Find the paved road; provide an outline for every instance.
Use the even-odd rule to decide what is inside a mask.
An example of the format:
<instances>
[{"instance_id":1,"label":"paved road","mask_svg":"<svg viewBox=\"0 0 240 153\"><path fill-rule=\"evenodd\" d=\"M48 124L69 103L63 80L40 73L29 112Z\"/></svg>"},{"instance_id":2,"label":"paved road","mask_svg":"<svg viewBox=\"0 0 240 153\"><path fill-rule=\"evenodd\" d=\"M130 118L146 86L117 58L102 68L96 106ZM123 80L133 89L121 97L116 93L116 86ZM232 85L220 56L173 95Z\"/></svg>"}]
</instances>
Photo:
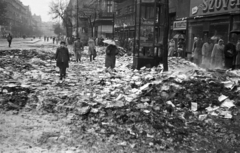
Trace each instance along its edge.
<instances>
[{"instance_id":1,"label":"paved road","mask_svg":"<svg viewBox=\"0 0 240 153\"><path fill-rule=\"evenodd\" d=\"M0 50L13 49L28 49L35 48L52 47L56 47L56 44L52 44L52 41L46 42L45 43L43 39L34 39L34 40L30 38L24 39L20 38L17 38L13 39L12 43L11 48L8 47L8 43L6 39L0 39Z\"/></svg>"}]
</instances>

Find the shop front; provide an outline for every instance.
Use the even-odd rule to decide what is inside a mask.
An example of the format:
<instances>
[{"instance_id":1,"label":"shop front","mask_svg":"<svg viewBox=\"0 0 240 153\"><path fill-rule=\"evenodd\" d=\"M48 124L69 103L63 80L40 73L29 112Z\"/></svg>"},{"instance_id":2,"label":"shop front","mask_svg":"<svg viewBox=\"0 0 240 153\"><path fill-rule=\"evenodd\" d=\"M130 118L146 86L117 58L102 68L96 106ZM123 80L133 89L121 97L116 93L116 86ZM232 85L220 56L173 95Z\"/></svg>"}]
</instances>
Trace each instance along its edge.
<instances>
[{"instance_id":1,"label":"shop front","mask_svg":"<svg viewBox=\"0 0 240 153\"><path fill-rule=\"evenodd\" d=\"M235 32L240 31L240 0L214 0L210 1L206 0L194 0L196 1L191 1L190 8L190 15L188 29L188 49L192 49L193 45L194 37L198 37L203 43L208 39L212 39L216 43L217 39L223 39L225 44L228 42L231 37L233 37L236 42L238 37L236 33L232 34L235 30Z\"/></svg>"},{"instance_id":2,"label":"shop front","mask_svg":"<svg viewBox=\"0 0 240 153\"><path fill-rule=\"evenodd\" d=\"M182 46L181 46L183 50L183 52L182 57L186 57L187 55L186 43L187 39L186 33L187 29L187 20L182 20L178 21L174 21L173 24L173 34L174 34L173 38L175 42L175 49L176 51L179 46L179 44L182 44Z\"/></svg>"}]
</instances>

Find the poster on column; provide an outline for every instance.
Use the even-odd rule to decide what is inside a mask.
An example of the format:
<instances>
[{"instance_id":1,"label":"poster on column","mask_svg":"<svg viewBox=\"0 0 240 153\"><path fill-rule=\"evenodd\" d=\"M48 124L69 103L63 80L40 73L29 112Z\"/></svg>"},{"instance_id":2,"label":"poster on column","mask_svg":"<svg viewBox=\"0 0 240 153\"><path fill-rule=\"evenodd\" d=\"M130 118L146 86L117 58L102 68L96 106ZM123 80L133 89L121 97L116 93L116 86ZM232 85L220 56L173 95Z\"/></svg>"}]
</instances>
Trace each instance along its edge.
<instances>
[{"instance_id":1,"label":"poster on column","mask_svg":"<svg viewBox=\"0 0 240 153\"><path fill-rule=\"evenodd\" d=\"M202 16L212 14L216 14L234 12L240 12L240 0L191 0L190 9L190 16Z\"/></svg>"}]
</instances>

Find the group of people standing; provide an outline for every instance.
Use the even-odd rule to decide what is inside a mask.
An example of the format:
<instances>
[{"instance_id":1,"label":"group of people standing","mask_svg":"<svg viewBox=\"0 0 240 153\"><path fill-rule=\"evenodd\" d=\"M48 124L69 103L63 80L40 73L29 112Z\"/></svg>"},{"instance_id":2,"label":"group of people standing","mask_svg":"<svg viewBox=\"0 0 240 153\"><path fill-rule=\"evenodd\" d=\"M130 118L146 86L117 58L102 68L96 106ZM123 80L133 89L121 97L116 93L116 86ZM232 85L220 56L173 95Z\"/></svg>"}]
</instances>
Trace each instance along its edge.
<instances>
[{"instance_id":1,"label":"group of people standing","mask_svg":"<svg viewBox=\"0 0 240 153\"><path fill-rule=\"evenodd\" d=\"M175 40L173 39L170 40L168 44L168 48L169 48L168 52L168 56L170 57L173 56L184 57L184 50L185 42L184 38L179 38L177 44L177 49L175 49Z\"/></svg>"},{"instance_id":2,"label":"group of people standing","mask_svg":"<svg viewBox=\"0 0 240 153\"><path fill-rule=\"evenodd\" d=\"M202 43L202 40L196 37L195 36L194 40L192 52L193 62L199 66L206 68L221 68L232 69L239 68L240 64L240 38L237 43L238 44L234 44L232 38L225 46L223 39L219 38L212 39L208 38L205 43Z\"/></svg>"},{"instance_id":3,"label":"group of people standing","mask_svg":"<svg viewBox=\"0 0 240 153\"><path fill-rule=\"evenodd\" d=\"M57 68L58 66L60 70L60 80L62 80L64 78L66 78L66 70L69 66L70 58L70 54L67 46L65 41L61 41L60 43L60 47L57 48L55 56L56 64ZM105 51L106 52L105 61L105 67L113 69L115 66L116 60L116 56L118 52L117 46L116 45L114 41L111 41L107 47ZM84 50L84 46L80 38L77 38L73 45L73 49L76 60L76 62L80 62L82 61L81 58ZM90 59L90 63L91 62L96 59L97 54L96 49L95 42L93 39L89 39L88 44L88 55Z\"/></svg>"},{"instance_id":4,"label":"group of people standing","mask_svg":"<svg viewBox=\"0 0 240 153\"><path fill-rule=\"evenodd\" d=\"M73 45L73 50L75 55L76 61L77 62L81 62L81 58L84 50L84 46L83 43L80 38L77 38ZM90 63L91 62L96 59L97 53L95 43L93 39L89 39L88 44L88 55L90 59Z\"/></svg>"}]
</instances>

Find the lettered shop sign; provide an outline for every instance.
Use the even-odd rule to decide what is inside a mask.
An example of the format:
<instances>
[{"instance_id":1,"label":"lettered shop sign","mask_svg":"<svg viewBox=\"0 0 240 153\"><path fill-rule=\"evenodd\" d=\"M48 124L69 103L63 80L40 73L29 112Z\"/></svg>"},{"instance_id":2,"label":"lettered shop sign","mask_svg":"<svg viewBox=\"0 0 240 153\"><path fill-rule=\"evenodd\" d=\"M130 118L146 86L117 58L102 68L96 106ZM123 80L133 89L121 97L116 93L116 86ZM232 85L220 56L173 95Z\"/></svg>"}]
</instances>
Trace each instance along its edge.
<instances>
[{"instance_id":1,"label":"lettered shop sign","mask_svg":"<svg viewBox=\"0 0 240 153\"><path fill-rule=\"evenodd\" d=\"M223 13L234 12L239 12L240 14L240 0L191 0L190 8L191 8L190 12L190 16L199 16L213 14Z\"/></svg>"}]
</instances>

